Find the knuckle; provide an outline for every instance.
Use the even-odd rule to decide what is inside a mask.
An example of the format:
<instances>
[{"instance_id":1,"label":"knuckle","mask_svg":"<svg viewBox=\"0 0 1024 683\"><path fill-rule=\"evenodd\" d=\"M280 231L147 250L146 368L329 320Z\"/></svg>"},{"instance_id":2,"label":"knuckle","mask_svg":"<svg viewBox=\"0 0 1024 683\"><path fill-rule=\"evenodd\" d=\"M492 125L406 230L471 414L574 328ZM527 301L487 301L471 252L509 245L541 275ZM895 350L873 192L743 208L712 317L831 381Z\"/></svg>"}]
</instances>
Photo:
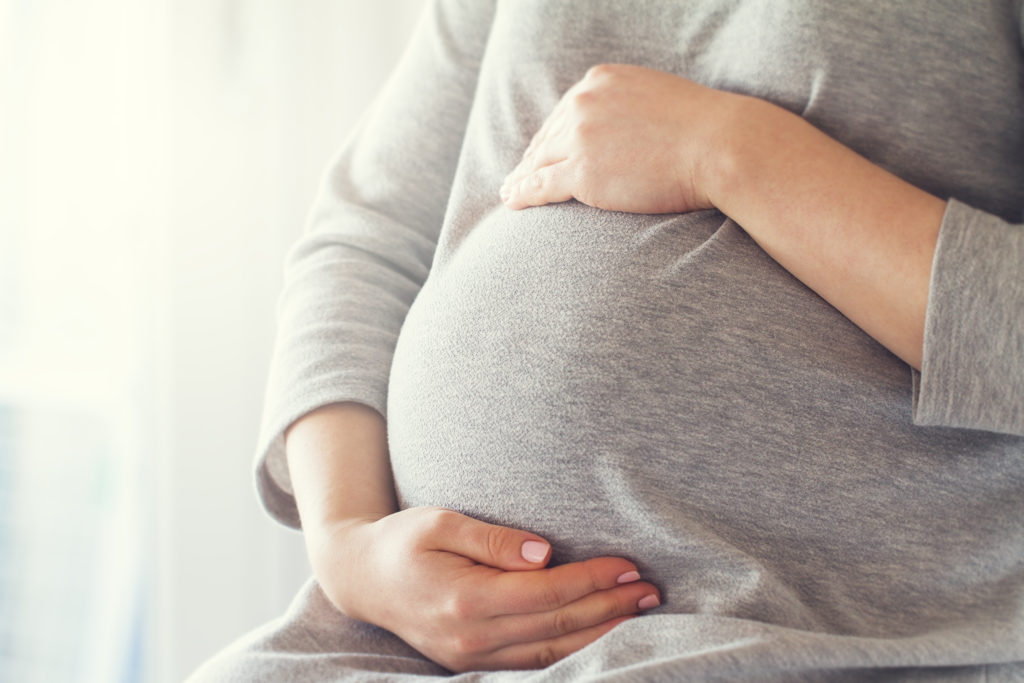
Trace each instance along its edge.
<instances>
[{"instance_id":1,"label":"knuckle","mask_svg":"<svg viewBox=\"0 0 1024 683\"><path fill-rule=\"evenodd\" d=\"M537 668L546 668L554 664L561 658L557 652L551 644L547 643L541 645L535 655L535 661L537 665Z\"/></svg>"},{"instance_id":2,"label":"knuckle","mask_svg":"<svg viewBox=\"0 0 1024 683\"><path fill-rule=\"evenodd\" d=\"M590 107L597 97L597 93L592 86L590 87L583 87L573 92L570 99L572 107L577 110L585 110Z\"/></svg>"},{"instance_id":3,"label":"knuckle","mask_svg":"<svg viewBox=\"0 0 1024 683\"><path fill-rule=\"evenodd\" d=\"M637 599L632 596L636 594L630 591L622 591L615 595L609 595L607 600L602 607L603 616L607 619L611 619L617 617L636 613L638 611L637 604Z\"/></svg>"},{"instance_id":4,"label":"knuckle","mask_svg":"<svg viewBox=\"0 0 1024 683\"><path fill-rule=\"evenodd\" d=\"M442 614L448 619L456 622L460 622L474 617L474 608L473 601L462 594L457 593L450 596L444 600L441 610Z\"/></svg>"},{"instance_id":5,"label":"knuckle","mask_svg":"<svg viewBox=\"0 0 1024 683\"><path fill-rule=\"evenodd\" d=\"M555 609L564 605L564 600L561 592L556 584L549 584L543 588L540 597L542 604L548 609Z\"/></svg>"},{"instance_id":6,"label":"knuckle","mask_svg":"<svg viewBox=\"0 0 1024 683\"><path fill-rule=\"evenodd\" d=\"M443 534L451 529L454 521L454 512L445 508L435 507L425 509L421 522L422 525L421 532L428 535Z\"/></svg>"},{"instance_id":7,"label":"knuckle","mask_svg":"<svg viewBox=\"0 0 1024 683\"><path fill-rule=\"evenodd\" d=\"M614 75L616 69L614 64L601 63L591 66L586 73L585 78L589 80L595 80L608 77Z\"/></svg>"},{"instance_id":8,"label":"knuckle","mask_svg":"<svg viewBox=\"0 0 1024 683\"><path fill-rule=\"evenodd\" d=\"M573 128L571 135L571 142L584 147L593 141L600 139L603 133L600 125L590 120L580 120Z\"/></svg>"},{"instance_id":9,"label":"knuckle","mask_svg":"<svg viewBox=\"0 0 1024 683\"><path fill-rule=\"evenodd\" d=\"M543 190L545 183L543 176L544 170L538 170L523 178L519 185L519 190L520 194L527 198L534 197Z\"/></svg>"},{"instance_id":10,"label":"knuckle","mask_svg":"<svg viewBox=\"0 0 1024 683\"><path fill-rule=\"evenodd\" d=\"M450 640L449 647L450 651L455 658L465 661L472 659L480 650L479 639L470 633L464 632L453 635Z\"/></svg>"},{"instance_id":11,"label":"knuckle","mask_svg":"<svg viewBox=\"0 0 1024 683\"><path fill-rule=\"evenodd\" d=\"M561 635L572 633L579 629L579 625L577 620L572 614L565 610L559 610L553 613L552 622L553 620L552 628L556 634Z\"/></svg>"},{"instance_id":12,"label":"knuckle","mask_svg":"<svg viewBox=\"0 0 1024 683\"><path fill-rule=\"evenodd\" d=\"M505 551L509 543L508 534L502 527L495 526L491 526L487 529L485 541L488 553L494 558L501 558L506 556Z\"/></svg>"},{"instance_id":13,"label":"knuckle","mask_svg":"<svg viewBox=\"0 0 1024 683\"><path fill-rule=\"evenodd\" d=\"M635 614L638 610L636 593L632 591L621 591L607 602L606 616L610 618L614 616L622 616L628 614Z\"/></svg>"},{"instance_id":14,"label":"knuckle","mask_svg":"<svg viewBox=\"0 0 1024 683\"><path fill-rule=\"evenodd\" d=\"M582 575L581 580L591 593L605 588L603 583L599 564L595 562L585 562L582 566Z\"/></svg>"}]
</instances>

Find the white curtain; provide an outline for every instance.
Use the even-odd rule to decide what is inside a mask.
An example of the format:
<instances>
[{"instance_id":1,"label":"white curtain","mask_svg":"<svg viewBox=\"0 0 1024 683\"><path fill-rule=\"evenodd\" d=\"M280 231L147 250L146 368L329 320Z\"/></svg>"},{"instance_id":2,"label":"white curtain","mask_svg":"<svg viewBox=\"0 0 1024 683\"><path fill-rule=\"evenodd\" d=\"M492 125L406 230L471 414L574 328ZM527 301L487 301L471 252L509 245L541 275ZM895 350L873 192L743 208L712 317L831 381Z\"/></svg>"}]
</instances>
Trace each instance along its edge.
<instances>
[{"instance_id":1,"label":"white curtain","mask_svg":"<svg viewBox=\"0 0 1024 683\"><path fill-rule=\"evenodd\" d=\"M0 0L0 681L177 681L233 638L280 613L308 571L299 535L277 527L257 508L250 473L284 253L299 233L321 171L393 66L422 5L422 0Z\"/></svg>"}]
</instances>

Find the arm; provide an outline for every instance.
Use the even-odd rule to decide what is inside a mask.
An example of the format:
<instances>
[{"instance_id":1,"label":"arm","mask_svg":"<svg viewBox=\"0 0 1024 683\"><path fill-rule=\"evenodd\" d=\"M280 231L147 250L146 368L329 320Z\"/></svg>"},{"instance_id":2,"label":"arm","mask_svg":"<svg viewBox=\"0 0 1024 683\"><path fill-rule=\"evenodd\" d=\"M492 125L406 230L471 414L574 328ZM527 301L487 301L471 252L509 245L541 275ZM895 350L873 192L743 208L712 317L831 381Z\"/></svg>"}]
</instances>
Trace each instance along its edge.
<instances>
[{"instance_id":1,"label":"arm","mask_svg":"<svg viewBox=\"0 0 1024 683\"><path fill-rule=\"evenodd\" d=\"M638 67L609 65L596 67L564 97L533 140L519 166L507 177L501 196L512 210L573 198L603 209L657 213L717 208L741 225L767 253L869 334L916 369L925 368L922 396L929 385L929 364L925 362L926 328L940 307L970 313L968 305L930 298L933 264L945 262L936 250L944 217L949 218L948 203L914 187L833 140L796 115L761 100L707 88L675 76ZM995 272L1004 271L1000 291L976 297L986 300L982 320L1005 324L990 331L999 338L963 351L961 357L989 348L989 355L969 366L989 368L986 378L967 377L971 391L948 385L930 402L955 407L958 393L979 396L986 410L950 409L941 421L926 422L1024 434L1024 383L1019 362L1024 353L1024 299L1016 269L1024 257L1024 229L1003 223L987 254L971 254L1002 264ZM949 348L932 334L932 354L947 352ZM630 165L638 157L649 161L643 165Z\"/></svg>"},{"instance_id":2,"label":"arm","mask_svg":"<svg viewBox=\"0 0 1024 683\"><path fill-rule=\"evenodd\" d=\"M288 429L285 435L288 467L311 559L320 554L327 540L321 535L333 526L378 520L398 510L388 460L385 422L377 411L358 403L341 403L323 407L303 417Z\"/></svg>"}]
</instances>

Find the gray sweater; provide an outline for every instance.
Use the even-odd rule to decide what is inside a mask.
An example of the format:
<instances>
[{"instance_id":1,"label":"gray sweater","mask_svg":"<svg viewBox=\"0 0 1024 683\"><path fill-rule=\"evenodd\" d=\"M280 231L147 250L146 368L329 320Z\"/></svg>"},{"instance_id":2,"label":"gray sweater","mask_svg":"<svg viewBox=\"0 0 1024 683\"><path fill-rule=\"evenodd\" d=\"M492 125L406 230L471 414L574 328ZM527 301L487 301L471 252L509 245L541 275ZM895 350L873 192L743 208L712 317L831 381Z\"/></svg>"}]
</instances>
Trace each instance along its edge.
<instances>
[{"instance_id":1,"label":"gray sweater","mask_svg":"<svg viewBox=\"0 0 1024 683\"><path fill-rule=\"evenodd\" d=\"M281 432L296 418L329 402L360 401L386 415L395 483L402 506L443 505L483 520L537 532L553 542L555 563L611 554L631 558L663 592L663 606L534 677L562 681L586 674L613 679L884 679L1024 680L1024 225L1024 64L1020 0L861 2L842 0L500 0L439 0L432 2L400 66L327 175L307 233L290 255L257 465L258 487L267 509L285 524L299 524L283 455ZM502 206L497 189L561 94L593 64L626 62L673 72L714 87L761 97L792 111L879 165L948 202L933 266L922 373L913 371L768 257L734 222L716 211L656 216L604 212L573 201L513 213ZM278 681L379 670L442 673L384 631L331 642L332 660L279 657ZM365 628L322 611L336 633ZM359 658L378 647L393 657Z\"/></svg>"}]
</instances>

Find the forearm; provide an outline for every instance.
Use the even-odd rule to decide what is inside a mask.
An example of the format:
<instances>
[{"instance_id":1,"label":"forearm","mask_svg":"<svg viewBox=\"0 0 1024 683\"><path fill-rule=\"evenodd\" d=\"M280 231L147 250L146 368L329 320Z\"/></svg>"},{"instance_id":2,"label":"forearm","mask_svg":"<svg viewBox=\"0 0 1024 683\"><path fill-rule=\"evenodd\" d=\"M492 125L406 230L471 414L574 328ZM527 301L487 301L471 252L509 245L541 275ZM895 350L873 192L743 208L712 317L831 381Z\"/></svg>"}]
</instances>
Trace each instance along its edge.
<instances>
[{"instance_id":1,"label":"forearm","mask_svg":"<svg viewBox=\"0 0 1024 683\"><path fill-rule=\"evenodd\" d=\"M292 425L285 435L288 467L301 520L308 537L311 532L351 520L375 520L395 512L397 508L388 455L385 420L376 410L357 403L340 403L323 407L305 416Z\"/></svg>"},{"instance_id":2,"label":"forearm","mask_svg":"<svg viewBox=\"0 0 1024 683\"><path fill-rule=\"evenodd\" d=\"M731 125L719 152L710 156L707 164L709 197L714 205L736 221L775 260L887 348L914 367L920 368L925 318L932 261L945 202L909 184L851 151L798 117L766 102L744 98L736 102Z\"/></svg>"}]
</instances>

